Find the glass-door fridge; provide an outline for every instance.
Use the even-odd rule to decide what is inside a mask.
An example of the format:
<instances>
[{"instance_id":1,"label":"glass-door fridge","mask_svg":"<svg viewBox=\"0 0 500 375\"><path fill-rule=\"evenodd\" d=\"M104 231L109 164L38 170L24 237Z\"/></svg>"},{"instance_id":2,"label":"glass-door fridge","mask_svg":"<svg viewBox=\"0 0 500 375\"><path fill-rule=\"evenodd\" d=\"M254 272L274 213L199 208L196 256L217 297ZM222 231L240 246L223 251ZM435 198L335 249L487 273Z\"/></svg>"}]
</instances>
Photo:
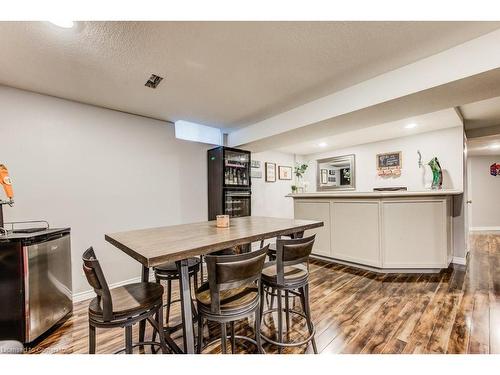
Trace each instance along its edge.
<instances>
[{"instance_id":1,"label":"glass-door fridge","mask_svg":"<svg viewBox=\"0 0 500 375\"><path fill-rule=\"evenodd\" d=\"M208 151L208 216L209 220L215 220L217 214L226 214L232 217L251 216L251 179L250 175L251 161L251 153L248 151L225 147L221 146Z\"/></svg>"}]
</instances>

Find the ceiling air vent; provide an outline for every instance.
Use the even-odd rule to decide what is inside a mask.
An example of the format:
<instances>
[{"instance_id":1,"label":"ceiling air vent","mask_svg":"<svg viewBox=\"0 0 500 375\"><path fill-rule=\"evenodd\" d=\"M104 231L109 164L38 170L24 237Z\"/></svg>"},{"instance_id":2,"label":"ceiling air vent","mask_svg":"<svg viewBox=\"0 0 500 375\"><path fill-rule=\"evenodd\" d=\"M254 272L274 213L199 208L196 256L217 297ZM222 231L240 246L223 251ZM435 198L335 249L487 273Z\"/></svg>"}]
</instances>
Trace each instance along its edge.
<instances>
[{"instance_id":1,"label":"ceiling air vent","mask_svg":"<svg viewBox=\"0 0 500 375\"><path fill-rule=\"evenodd\" d=\"M163 79L164 78L154 74L151 74L150 78L148 80L145 84L145 86L155 89Z\"/></svg>"}]
</instances>

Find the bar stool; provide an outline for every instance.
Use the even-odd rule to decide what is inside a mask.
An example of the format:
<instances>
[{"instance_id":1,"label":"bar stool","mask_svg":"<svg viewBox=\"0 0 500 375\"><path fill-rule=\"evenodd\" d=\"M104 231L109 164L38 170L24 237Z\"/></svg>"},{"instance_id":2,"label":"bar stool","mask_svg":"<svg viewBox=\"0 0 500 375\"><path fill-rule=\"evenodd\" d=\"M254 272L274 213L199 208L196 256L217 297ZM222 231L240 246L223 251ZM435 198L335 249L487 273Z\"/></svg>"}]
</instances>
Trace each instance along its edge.
<instances>
[{"instance_id":1,"label":"bar stool","mask_svg":"<svg viewBox=\"0 0 500 375\"><path fill-rule=\"evenodd\" d=\"M221 352L226 354L226 343L227 335L226 324L231 323L231 345L232 353L235 353L235 339L243 339L256 345L258 353L264 353L261 342L260 331L260 306L261 302L260 295L260 278L267 254L268 246L259 250L236 255L208 255L204 257L207 265L208 282L201 285L196 292L196 296L198 311L198 335L197 352L201 353L203 349L203 320L219 322L221 326ZM255 314L255 340L249 337L234 335L234 322L237 321ZM207 344L207 346L214 343L217 339Z\"/></svg>"},{"instance_id":2,"label":"bar stool","mask_svg":"<svg viewBox=\"0 0 500 375\"><path fill-rule=\"evenodd\" d=\"M272 310L274 304L274 299L276 296L276 291L272 288L266 288L266 301ZM270 261L276 261L276 242L269 244L269 249L268 256ZM298 233L293 233L289 235L285 235L276 237L276 239L280 239L284 237L293 238L291 239L298 238L302 238L305 232L300 232ZM297 295L293 293L289 294L286 290L285 293L285 297L288 304L289 298L292 298L293 303L293 307L295 307L295 298ZM287 324L289 324L289 317L287 313ZM261 244L262 248L264 241L262 239Z\"/></svg>"},{"instance_id":3,"label":"bar stool","mask_svg":"<svg viewBox=\"0 0 500 375\"><path fill-rule=\"evenodd\" d=\"M166 307L165 322L165 326L169 326L171 304L180 302L180 299L172 300L172 281L179 280L179 274L175 262L168 263L165 263L153 268L156 283L161 284L162 280L167 282L166 298L167 302L163 305ZM200 271L201 262L199 258L188 258L188 270L190 282L190 289L191 287L191 279L193 282L195 291L198 287L198 274Z\"/></svg>"},{"instance_id":4,"label":"bar stool","mask_svg":"<svg viewBox=\"0 0 500 375\"><path fill-rule=\"evenodd\" d=\"M110 290L92 246L84 252L82 258L84 271L87 279L97 295L90 303L88 312L89 316L89 353L94 355L96 348L96 328L109 328L120 327L125 328L125 348L115 353L124 351L128 354L132 353L133 347L146 345L159 346L164 354L168 351L163 333L162 314L162 303L163 287L155 283L143 282L131 284L115 288ZM155 331L159 333L159 342L151 341L132 344L132 325L145 320L149 321ZM156 315L156 319L152 317Z\"/></svg>"},{"instance_id":5,"label":"bar stool","mask_svg":"<svg viewBox=\"0 0 500 375\"><path fill-rule=\"evenodd\" d=\"M285 347L291 347L303 345L311 341L313 346L314 353L318 353L314 337L315 331L311 316L309 304L309 274L308 265L309 259L314 243L315 235L306 238L288 239L284 239L278 238L276 244L276 260L267 264L263 271L262 280L261 299L264 300L264 293L270 289L276 291L277 301L277 309L271 307L267 311L263 312L263 305L261 305L261 317L276 311L278 316L278 334L277 341L262 334L263 340L279 347L279 353ZM282 313L286 313L287 327L288 332L290 327L289 316L290 313L298 315L305 319L308 327L309 336L298 342L285 342L283 338L283 324ZM299 311L289 308L289 294L300 296L302 311ZM282 295L283 291L285 298L285 309L282 305Z\"/></svg>"}]
</instances>

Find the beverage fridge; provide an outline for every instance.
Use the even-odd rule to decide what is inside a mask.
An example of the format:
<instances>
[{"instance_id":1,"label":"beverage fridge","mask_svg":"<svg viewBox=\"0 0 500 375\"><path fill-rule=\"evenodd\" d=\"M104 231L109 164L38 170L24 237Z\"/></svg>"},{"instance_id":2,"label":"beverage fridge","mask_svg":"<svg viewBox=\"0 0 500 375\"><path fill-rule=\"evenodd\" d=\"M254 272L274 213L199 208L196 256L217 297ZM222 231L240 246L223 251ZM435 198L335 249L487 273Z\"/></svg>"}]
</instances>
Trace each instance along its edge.
<instances>
[{"instance_id":1,"label":"beverage fridge","mask_svg":"<svg viewBox=\"0 0 500 375\"><path fill-rule=\"evenodd\" d=\"M251 152L222 146L208 150L208 216L209 220L215 220L216 215L225 214L234 217L251 216L251 179L250 175L251 165Z\"/></svg>"}]
</instances>

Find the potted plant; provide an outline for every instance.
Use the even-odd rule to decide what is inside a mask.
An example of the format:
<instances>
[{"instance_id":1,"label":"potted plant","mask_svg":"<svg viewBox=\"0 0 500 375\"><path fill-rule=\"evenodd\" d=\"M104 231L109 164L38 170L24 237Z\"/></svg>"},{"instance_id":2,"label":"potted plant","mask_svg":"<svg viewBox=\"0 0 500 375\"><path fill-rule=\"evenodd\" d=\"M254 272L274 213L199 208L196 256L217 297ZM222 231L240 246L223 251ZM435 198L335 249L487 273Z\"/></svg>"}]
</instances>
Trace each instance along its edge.
<instances>
[{"instance_id":1,"label":"potted plant","mask_svg":"<svg viewBox=\"0 0 500 375\"><path fill-rule=\"evenodd\" d=\"M294 173L296 177L297 183L297 185L293 185L292 188L292 192L295 193L300 192L304 192L304 189L305 185L303 181L303 178L306 171L308 167L308 164L304 163L297 163L294 169Z\"/></svg>"}]
</instances>

